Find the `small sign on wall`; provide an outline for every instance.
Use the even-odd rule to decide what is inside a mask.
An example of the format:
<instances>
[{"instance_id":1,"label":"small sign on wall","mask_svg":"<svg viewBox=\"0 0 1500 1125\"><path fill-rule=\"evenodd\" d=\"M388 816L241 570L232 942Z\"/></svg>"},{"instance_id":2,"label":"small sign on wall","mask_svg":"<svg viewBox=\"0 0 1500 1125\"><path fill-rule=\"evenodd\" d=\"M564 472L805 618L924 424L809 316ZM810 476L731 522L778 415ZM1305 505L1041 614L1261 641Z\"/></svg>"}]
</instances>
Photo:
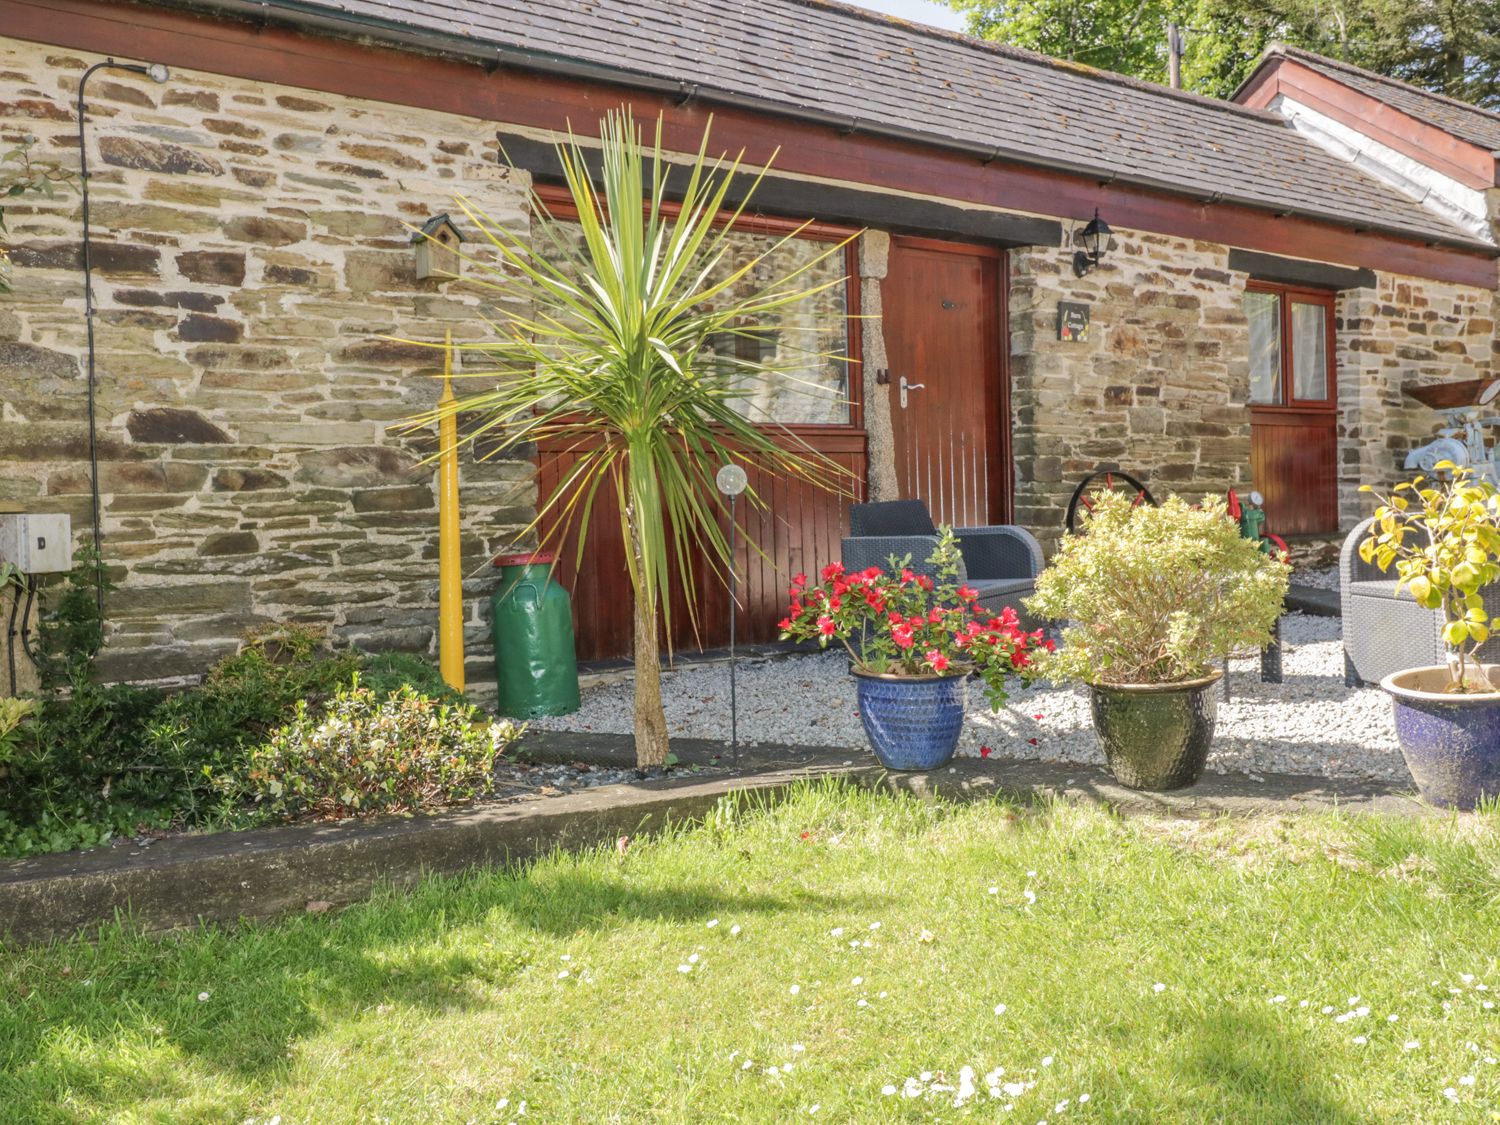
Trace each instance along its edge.
<instances>
[{"instance_id":1,"label":"small sign on wall","mask_svg":"<svg viewBox=\"0 0 1500 1125\"><path fill-rule=\"evenodd\" d=\"M1057 337L1060 341L1085 342L1089 339L1090 306L1086 303L1062 301L1058 303L1057 320Z\"/></svg>"}]
</instances>

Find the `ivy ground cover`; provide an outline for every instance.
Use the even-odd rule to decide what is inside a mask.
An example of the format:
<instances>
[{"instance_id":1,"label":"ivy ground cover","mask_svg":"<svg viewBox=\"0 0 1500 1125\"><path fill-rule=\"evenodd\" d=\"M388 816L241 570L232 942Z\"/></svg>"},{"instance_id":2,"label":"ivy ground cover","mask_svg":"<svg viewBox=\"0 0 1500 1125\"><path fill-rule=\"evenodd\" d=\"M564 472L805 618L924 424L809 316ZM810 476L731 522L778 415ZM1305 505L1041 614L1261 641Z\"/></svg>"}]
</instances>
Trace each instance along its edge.
<instances>
[{"instance_id":1,"label":"ivy ground cover","mask_svg":"<svg viewBox=\"0 0 1500 1125\"><path fill-rule=\"evenodd\" d=\"M1092 808L927 803L831 785L810 786L776 809L726 805L704 826L506 871L490 871L276 924L149 939L111 928L95 942L0 953L0 1102L7 1120L34 1122L659 1122L1151 1121L1333 1122L1489 1120L1500 1103L1499 824L1493 816L1407 820L1327 816L1203 821L1120 820Z\"/></svg>"}]
</instances>

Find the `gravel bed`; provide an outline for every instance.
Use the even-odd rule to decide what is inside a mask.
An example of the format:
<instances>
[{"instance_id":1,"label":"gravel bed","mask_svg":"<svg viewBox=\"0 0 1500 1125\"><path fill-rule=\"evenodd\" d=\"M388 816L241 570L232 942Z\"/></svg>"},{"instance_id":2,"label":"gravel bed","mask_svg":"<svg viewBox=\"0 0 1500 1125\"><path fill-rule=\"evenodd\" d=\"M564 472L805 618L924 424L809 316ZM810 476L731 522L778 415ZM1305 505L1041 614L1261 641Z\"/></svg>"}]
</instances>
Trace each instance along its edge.
<instances>
[{"instance_id":1,"label":"gravel bed","mask_svg":"<svg viewBox=\"0 0 1500 1125\"><path fill-rule=\"evenodd\" d=\"M1338 566L1331 566L1322 568L1295 571L1291 578L1294 584L1336 591L1340 589L1340 578Z\"/></svg>"},{"instance_id":2,"label":"gravel bed","mask_svg":"<svg viewBox=\"0 0 1500 1125\"><path fill-rule=\"evenodd\" d=\"M1258 659L1231 662L1231 700L1220 703L1218 728L1208 768L1217 772L1278 773L1409 782L1396 742L1389 700L1376 688L1345 688L1339 619L1290 614L1283 621L1284 683L1261 684ZM845 655L830 653L739 663L738 686L740 736L745 741L866 748ZM978 757L986 746L993 758L1103 764L1084 688L1043 685L1016 690L999 714L988 713L977 685L969 688L970 712L958 754ZM728 664L684 665L664 673L663 696L672 736L728 740ZM533 721L533 727L628 734L631 726L631 682L629 676L585 690L582 709L571 716Z\"/></svg>"}]
</instances>

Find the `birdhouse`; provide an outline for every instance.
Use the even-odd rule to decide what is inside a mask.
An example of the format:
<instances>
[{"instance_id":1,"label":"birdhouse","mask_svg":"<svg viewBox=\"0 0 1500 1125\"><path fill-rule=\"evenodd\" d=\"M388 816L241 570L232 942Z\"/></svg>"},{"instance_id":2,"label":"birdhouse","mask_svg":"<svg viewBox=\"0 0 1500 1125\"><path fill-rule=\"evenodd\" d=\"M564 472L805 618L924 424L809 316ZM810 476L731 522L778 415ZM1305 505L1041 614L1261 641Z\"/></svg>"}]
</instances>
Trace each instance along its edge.
<instances>
[{"instance_id":1,"label":"birdhouse","mask_svg":"<svg viewBox=\"0 0 1500 1125\"><path fill-rule=\"evenodd\" d=\"M426 220L412 236L415 258L415 277L420 280L435 278L443 280L460 273L461 258L459 254L459 246L463 239L457 227L447 214L443 213Z\"/></svg>"}]
</instances>

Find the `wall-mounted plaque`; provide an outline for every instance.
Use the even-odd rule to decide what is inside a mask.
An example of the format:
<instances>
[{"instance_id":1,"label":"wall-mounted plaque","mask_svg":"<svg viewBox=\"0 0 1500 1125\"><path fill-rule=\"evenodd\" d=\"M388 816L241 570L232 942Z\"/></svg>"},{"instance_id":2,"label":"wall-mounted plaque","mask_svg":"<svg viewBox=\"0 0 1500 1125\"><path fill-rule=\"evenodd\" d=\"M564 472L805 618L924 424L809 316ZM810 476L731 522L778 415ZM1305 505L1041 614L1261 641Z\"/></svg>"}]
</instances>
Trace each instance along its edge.
<instances>
[{"instance_id":1,"label":"wall-mounted plaque","mask_svg":"<svg viewBox=\"0 0 1500 1125\"><path fill-rule=\"evenodd\" d=\"M1085 303L1062 301L1058 303L1057 322L1057 338L1062 341L1084 342L1089 338L1090 306Z\"/></svg>"}]
</instances>

